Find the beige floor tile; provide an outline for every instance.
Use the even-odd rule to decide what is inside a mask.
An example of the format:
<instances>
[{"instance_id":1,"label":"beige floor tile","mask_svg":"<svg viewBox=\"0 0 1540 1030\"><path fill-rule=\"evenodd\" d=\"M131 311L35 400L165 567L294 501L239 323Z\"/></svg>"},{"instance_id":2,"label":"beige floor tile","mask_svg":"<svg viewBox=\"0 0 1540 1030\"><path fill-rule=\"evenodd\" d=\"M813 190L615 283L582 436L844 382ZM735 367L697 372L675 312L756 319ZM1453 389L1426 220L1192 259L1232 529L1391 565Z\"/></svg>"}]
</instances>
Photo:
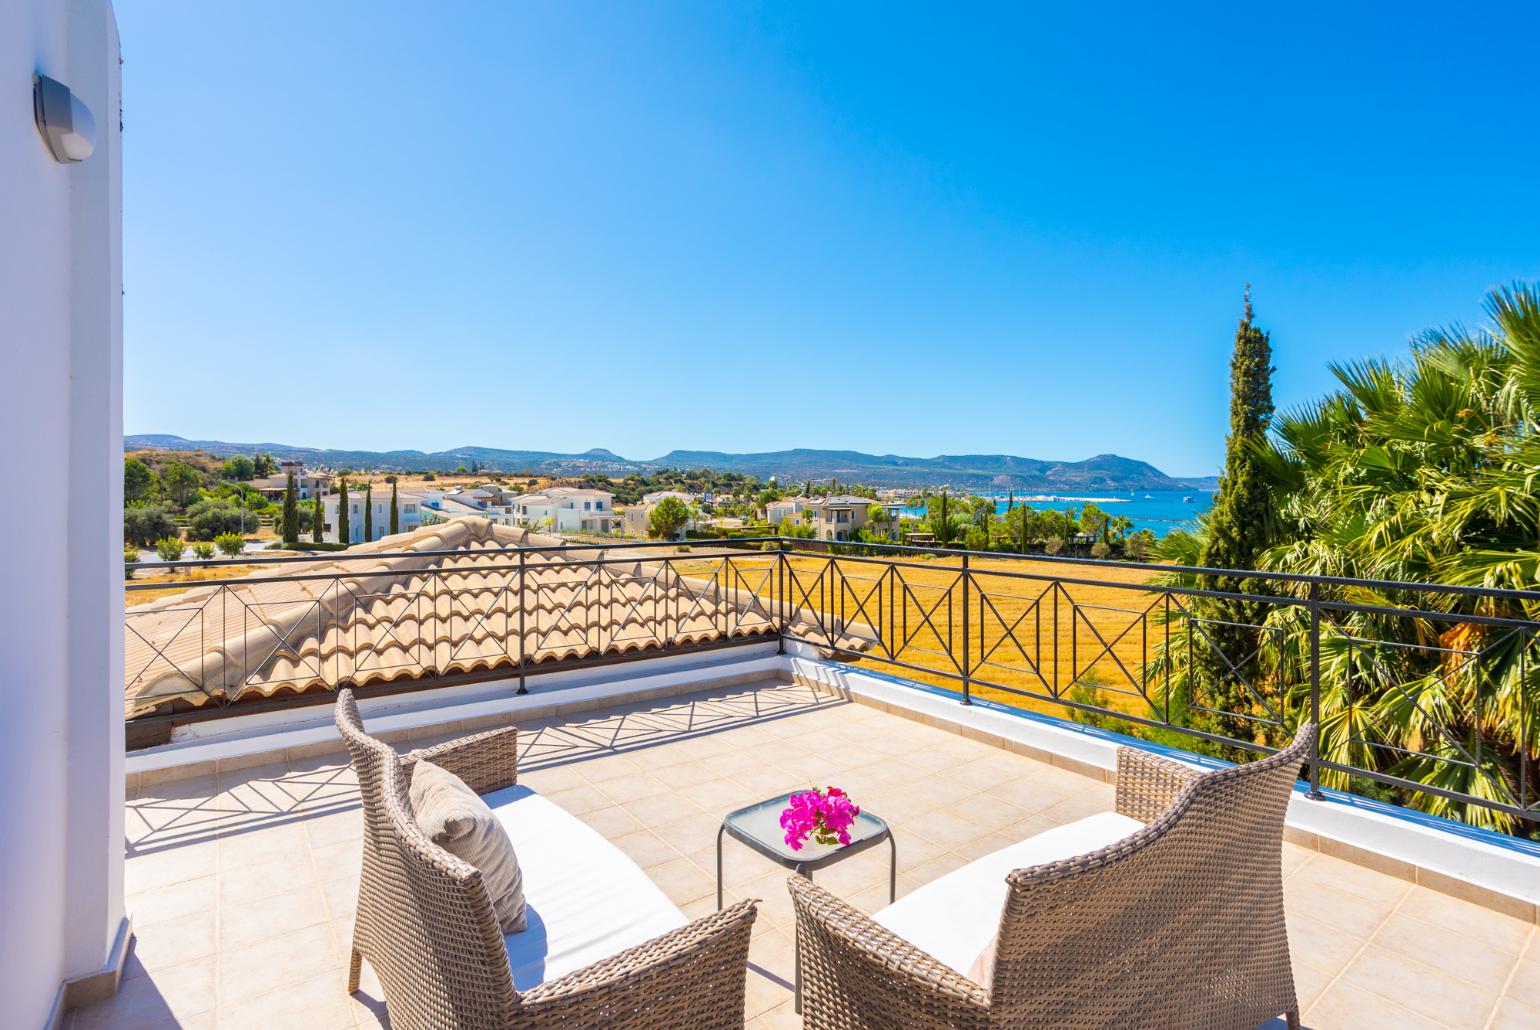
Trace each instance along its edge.
<instances>
[{"instance_id":1,"label":"beige floor tile","mask_svg":"<svg viewBox=\"0 0 1540 1030\"><path fill-rule=\"evenodd\" d=\"M918 885L928 883L967 864L967 859L954 853L949 852L912 868L900 874L901 884L906 879Z\"/></svg>"},{"instance_id":2,"label":"beige floor tile","mask_svg":"<svg viewBox=\"0 0 1540 1030\"><path fill-rule=\"evenodd\" d=\"M312 862L295 861L276 866L261 863L244 865L222 872L218 878L219 888L219 905L226 907L240 907L301 887L314 885L320 882Z\"/></svg>"},{"instance_id":3,"label":"beige floor tile","mask_svg":"<svg viewBox=\"0 0 1540 1030\"><path fill-rule=\"evenodd\" d=\"M748 1025L753 1030L801 1030L804 1025L802 1017L795 1012L793 1002L787 1001L753 1018Z\"/></svg>"},{"instance_id":4,"label":"beige floor tile","mask_svg":"<svg viewBox=\"0 0 1540 1030\"><path fill-rule=\"evenodd\" d=\"M1412 1010L1396 1004L1379 995L1339 980L1328 987L1321 996L1303 1015L1303 1024L1313 1030L1440 1030L1445 1025Z\"/></svg>"},{"instance_id":5,"label":"beige floor tile","mask_svg":"<svg viewBox=\"0 0 1540 1030\"><path fill-rule=\"evenodd\" d=\"M1540 1026L1540 1007L1533 1007L1509 998L1504 998L1499 1004L1488 1026L1489 1030L1534 1030Z\"/></svg>"},{"instance_id":6,"label":"beige floor tile","mask_svg":"<svg viewBox=\"0 0 1540 1030\"><path fill-rule=\"evenodd\" d=\"M1506 990L1507 996L1534 1008L1540 1009L1540 930L1536 930L1514 972Z\"/></svg>"},{"instance_id":7,"label":"beige floor tile","mask_svg":"<svg viewBox=\"0 0 1540 1030\"><path fill-rule=\"evenodd\" d=\"M1317 855L1317 852L1293 844L1285 843L1282 850L1282 871L1285 878L1297 872Z\"/></svg>"},{"instance_id":8,"label":"beige floor tile","mask_svg":"<svg viewBox=\"0 0 1540 1030\"><path fill-rule=\"evenodd\" d=\"M1516 948L1529 938L1535 925L1421 886L1415 886L1408 894L1402 906L1404 912L1433 925L1499 946Z\"/></svg>"},{"instance_id":9,"label":"beige floor tile","mask_svg":"<svg viewBox=\"0 0 1540 1030\"><path fill-rule=\"evenodd\" d=\"M707 812L725 814L730 811L749 805L760 799L753 795L748 789L733 779L724 777L675 788L675 793Z\"/></svg>"},{"instance_id":10,"label":"beige floor tile","mask_svg":"<svg viewBox=\"0 0 1540 1030\"><path fill-rule=\"evenodd\" d=\"M680 857L654 866L647 870L648 875L657 885L677 906L708 896L714 897L715 887L714 879L686 859Z\"/></svg>"},{"instance_id":11,"label":"beige floor tile","mask_svg":"<svg viewBox=\"0 0 1540 1030\"><path fill-rule=\"evenodd\" d=\"M219 946L222 953L228 949L239 949L267 939L326 922L328 918L325 900L318 886L311 886L267 897L261 901L220 910Z\"/></svg>"},{"instance_id":12,"label":"beige floor tile","mask_svg":"<svg viewBox=\"0 0 1540 1030\"><path fill-rule=\"evenodd\" d=\"M1520 947L1494 943L1496 938L1478 939L1427 923L1408 914L1403 907L1392 915L1371 940L1372 944L1433 966L1444 972L1491 991L1500 991L1518 962Z\"/></svg>"},{"instance_id":13,"label":"beige floor tile","mask_svg":"<svg viewBox=\"0 0 1540 1030\"><path fill-rule=\"evenodd\" d=\"M721 826L721 816L697 811L679 818L660 823L648 824L651 831L669 842L674 848L682 853L693 853L707 847L713 846Z\"/></svg>"},{"instance_id":14,"label":"beige floor tile","mask_svg":"<svg viewBox=\"0 0 1540 1030\"><path fill-rule=\"evenodd\" d=\"M345 980L337 969L329 968L305 981L289 983L274 991L246 999L228 1001L222 997L218 1012L220 1030L269 1030L276 1027L304 1027L308 1030L341 1030L354 1027L354 1016L349 1004Z\"/></svg>"},{"instance_id":15,"label":"beige floor tile","mask_svg":"<svg viewBox=\"0 0 1540 1030\"><path fill-rule=\"evenodd\" d=\"M1008 833L992 833L971 837L960 842L954 849L957 853L970 860L974 860L1019 842L1018 838Z\"/></svg>"},{"instance_id":16,"label":"beige floor tile","mask_svg":"<svg viewBox=\"0 0 1540 1030\"><path fill-rule=\"evenodd\" d=\"M626 777L603 781L595 784L600 791L616 803L623 804L661 795L671 794L672 789L668 784L648 774L638 771Z\"/></svg>"},{"instance_id":17,"label":"beige floor tile","mask_svg":"<svg viewBox=\"0 0 1540 1030\"><path fill-rule=\"evenodd\" d=\"M364 824L362 810L357 808L304 819L301 824L312 848L347 843L357 845L362 839Z\"/></svg>"},{"instance_id":18,"label":"beige floor tile","mask_svg":"<svg viewBox=\"0 0 1540 1030\"><path fill-rule=\"evenodd\" d=\"M1307 915L1353 936L1367 940L1387 919L1396 902L1376 902L1315 883L1301 883L1298 877L1291 877L1284 883L1285 905L1286 912Z\"/></svg>"},{"instance_id":19,"label":"beige floor tile","mask_svg":"<svg viewBox=\"0 0 1540 1030\"><path fill-rule=\"evenodd\" d=\"M746 981L746 1012L750 1019L789 1001L792 995L791 983L769 976L755 969L750 969Z\"/></svg>"},{"instance_id":20,"label":"beige floor tile","mask_svg":"<svg viewBox=\"0 0 1540 1030\"><path fill-rule=\"evenodd\" d=\"M1296 913L1287 916L1287 930L1292 958L1296 969L1302 966L1309 966L1334 976L1341 972L1367 943L1364 938L1356 937L1310 916Z\"/></svg>"},{"instance_id":21,"label":"beige floor tile","mask_svg":"<svg viewBox=\"0 0 1540 1030\"><path fill-rule=\"evenodd\" d=\"M1322 970L1315 967L1295 962L1292 967L1296 993L1296 998L1302 1012L1308 1010L1322 994L1330 983L1337 977L1335 972Z\"/></svg>"},{"instance_id":22,"label":"beige floor tile","mask_svg":"<svg viewBox=\"0 0 1540 1030\"><path fill-rule=\"evenodd\" d=\"M573 815L581 816L589 812L613 806L615 802L592 785L551 792L545 795L548 799Z\"/></svg>"},{"instance_id":23,"label":"beige floor tile","mask_svg":"<svg viewBox=\"0 0 1540 1030\"><path fill-rule=\"evenodd\" d=\"M96 1005L78 1010L71 1015L70 1026L79 1030L148 1030L168 1027L212 1025L209 1019L215 1010L214 963L206 960L195 960L122 982L116 995Z\"/></svg>"},{"instance_id":24,"label":"beige floor tile","mask_svg":"<svg viewBox=\"0 0 1540 1030\"><path fill-rule=\"evenodd\" d=\"M1313 860L1299 869L1293 880L1295 886L1305 883L1315 883L1366 899L1379 904L1393 904L1408 893L1408 882L1324 854L1318 854Z\"/></svg>"},{"instance_id":25,"label":"beige floor tile","mask_svg":"<svg viewBox=\"0 0 1540 1030\"><path fill-rule=\"evenodd\" d=\"M1375 993L1426 1017L1453 1027L1480 1026L1494 1007L1497 997L1496 990L1485 990L1449 975L1434 967L1371 944L1342 973L1343 982Z\"/></svg>"},{"instance_id":26,"label":"beige floor tile","mask_svg":"<svg viewBox=\"0 0 1540 1030\"><path fill-rule=\"evenodd\" d=\"M622 835L644 829L643 824L634 816L623 808L617 805L584 814L581 819L596 831L612 840Z\"/></svg>"},{"instance_id":27,"label":"beige floor tile","mask_svg":"<svg viewBox=\"0 0 1540 1030\"><path fill-rule=\"evenodd\" d=\"M212 875L217 871L218 859L217 845L212 840L192 845L162 845L159 850L130 855L126 860L124 871L124 888L130 900L142 894L204 876Z\"/></svg>"},{"instance_id":28,"label":"beige floor tile","mask_svg":"<svg viewBox=\"0 0 1540 1030\"><path fill-rule=\"evenodd\" d=\"M345 843L312 848L311 857L317 875L322 881L346 875L357 879L361 872L362 858L362 842L349 842Z\"/></svg>"},{"instance_id":29,"label":"beige floor tile","mask_svg":"<svg viewBox=\"0 0 1540 1030\"><path fill-rule=\"evenodd\" d=\"M770 932L756 936L751 942L749 959L751 966L786 981L792 981L794 972L795 947L792 936L785 930L775 929Z\"/></svg>"},{"instance_id":30,"label":"beige floor tile","mask_svg":"<svg viewBox=\"0 0 1540 1030\"><path fill-rule=\"evenodd\" d=\"M144 928L137 927L131 954L125 969L125 978L201 959L213 962L217 951L216 914L210 908L183 918L160 922Z\"/></svg>"},{"instance_id":31,"label":"beige floor tile","mask_svg":"<svg viewBox=\"0 0 1540 1030\"><path fill-rule=\"evenodd\" d=\"M649 796L624 803L619 806L633 817L642 827L651 828L674 822L680 819L700 816L703 811L701 807L671 790L663 793ZM717 814L715 818L720 820L721 816Z\"/></svg>"},{"instance_id":32,"label":"beige floor tile","mask_svg":"<svg viewBox=\"0 0 1540 1030\"><path fill-rule=\"evenodd\" d=\"M282 868L295 864L309 862L310 842L303 828L295 823L229 833L219 839L219 859L221 873L227 874L233 870L253 867Z\"/></svg>"},{"instance_id":33,"label":"beige floor tile","mask_svg":"<svg viewBox=\"0 0 1540 1030\"><path fill-rule=\"evenodd\" d=\"M521 768L518 775L519 783L543 794L547 794L559 790L586 786L588 781L574 765L555 765L527 770Z\"/></svg>"},{"instance_id":34,"label":"beige floor tile","mask_svg":"<svg viewBox=\"0 0 1540 1030\"><path fill-rule=\"evenodd\" d=\"M644 870L663 863L677 860L682 857L674 847L648 830L641 829L612 838L612 842L623 851Z\"/></svg>"},{"instance_id":35,"label":"beige floor tile","mask_svg":"<svg viewBox=\"0 0 1540 1030\"><path fill-rule=\"evenodd\" d=\"M326 923L321 924L226 951L220 955L218 978L220 1005L225 1006L280 989L289 984L302 982L316 975L320 970L338 968L339 961L331 930Z\"/></svg>"},{"instance_id":36,"label":"beige floor tile","mask_svg":"<svg viewBox=\"0 0 1540 1030\"><path fill-rule=\"evenodd\" d=\"M127 901L136 929L145 931L158 924L179 921L192 916L212 916L216 909L217 897L217 878L212 875L205 875L132 896Z\"/></svg>"},{"instance_id":37,"label":"beige floor tile","mask_svg":"<svg viewBox=\"0 0 1540 1030\"><path fill-rule=\"evenodd\" d=\"M900 873L910 871L928 862L947 854L949 849L922 836L901 834L898 830L893 830L894 839L897 849L897 862Z\"/></svg>"},{"instance_id":38,"label":"beige floor tile","mask_svg":"<svg viewBox=\"0 0 1540 1030\"><path fill-rule=\"evenodd\" d=\"M359 888L359 878L357 874L322 881L320 887L326 904L329 920L351 915L356 911Z\"/></svg>"}]
</instances>

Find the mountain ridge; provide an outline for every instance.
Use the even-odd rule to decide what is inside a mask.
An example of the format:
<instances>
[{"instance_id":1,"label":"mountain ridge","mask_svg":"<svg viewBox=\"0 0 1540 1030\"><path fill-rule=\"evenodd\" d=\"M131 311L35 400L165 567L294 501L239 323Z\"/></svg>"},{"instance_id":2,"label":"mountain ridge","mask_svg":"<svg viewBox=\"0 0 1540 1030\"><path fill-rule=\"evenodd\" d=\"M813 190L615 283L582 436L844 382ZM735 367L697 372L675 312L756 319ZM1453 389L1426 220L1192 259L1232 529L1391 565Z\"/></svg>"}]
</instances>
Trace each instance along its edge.
<instances>
[{"instance_id":1,"label":"mountain ridge","mask_svg":"<svg viewBox=\"0 0 1540 1030\"><path fill-rule=\"evenodd\" d=\"M1004 454L937 455L929 458L855 451L805 448L745 453L676 449L655 459L626 459L603 447L576 453L466 446L435 452L415 450L374 451L316 448L271 442L249 443L188 439L170 434L132 434L124 437L125 451L152 449L202 451L222 457L263 452L324 466L386 468L407 471L445 471L474 462L500 472L529 471L554 476L646 474L667 468L732 471L766 480L773 476L783 483L834 478L874 486L952 486L974 490L1001 489L1053 491L1076 490L1152 490L1213 489L1214 477L1172 477L1147 462L1114 454L1101 454L1079 461L1059 461Z\"/></svg>"}]
</instances>

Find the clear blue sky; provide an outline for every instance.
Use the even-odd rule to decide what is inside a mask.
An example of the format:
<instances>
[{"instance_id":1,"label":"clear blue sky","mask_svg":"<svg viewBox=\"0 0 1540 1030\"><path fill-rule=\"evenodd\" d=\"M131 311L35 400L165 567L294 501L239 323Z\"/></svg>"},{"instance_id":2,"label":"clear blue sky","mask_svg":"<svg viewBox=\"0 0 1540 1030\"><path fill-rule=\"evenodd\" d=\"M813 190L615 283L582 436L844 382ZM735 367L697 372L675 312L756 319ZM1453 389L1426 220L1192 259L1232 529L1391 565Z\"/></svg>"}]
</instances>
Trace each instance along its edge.
<instances>
[{"instance_id":1,"label":"clear blue sky","mask_svg":"<svg viewBox=\"0 0 1540 1030\"><path fill-rule=\"evenodd\" d=\"M1429 325L1478 321L1485 290L1516 278L1540 278L1537 5L1283 5L1259 14L1227 3L1187 14L1149 5L1056 8L618 3L224 3L117 0L124 60L126 430L337 447L443 449L466 444L568 451L601 446L641 459L677 448L763 450L802 446L916 454L1001 452L1070 460L1110 451L1148 460L1175 474L1210 474L1222 460L1229 352L1243 283L1252 280L1259 322L1273 333L1279 404L1300 403L1328 387L1327 360L1402 352L1410 335Z\"/></svg>"}]
</instances>

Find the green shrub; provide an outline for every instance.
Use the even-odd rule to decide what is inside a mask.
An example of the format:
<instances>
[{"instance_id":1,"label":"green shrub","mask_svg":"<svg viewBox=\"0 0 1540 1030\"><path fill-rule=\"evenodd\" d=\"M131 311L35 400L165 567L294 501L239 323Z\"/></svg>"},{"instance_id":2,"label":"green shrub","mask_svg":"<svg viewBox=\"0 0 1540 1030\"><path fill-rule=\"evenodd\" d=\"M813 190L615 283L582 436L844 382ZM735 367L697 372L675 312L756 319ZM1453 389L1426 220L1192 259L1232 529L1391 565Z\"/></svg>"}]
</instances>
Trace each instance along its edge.
<instances>
[{"instance_id":1,"label":"green shrub","mask_svg":"<svg viewBox=\"0 0 1540 1030\"><path fill-rule=\"evenodd\" d=\"M145 505L124 510L124 542L145 547L153 547L158 539L176 535L177 527L175 521L163 506L153 505Z\"/></svg>"},{"instance_id":2,"label":"green shrub","mask_svg":"<svg viewBox=\"0 0 1540 1030\"><path fill-rule=\"evenodd\" d=\"M220 534L214 538L214 545L225 555L231 557L237 556L244 551L245 543L244 538L238 533L229 532Z\"/></svg>"},{"instance_id":3,"label":"green shrub","mask_svg":"<svg viewBox=\"0 0 1540 1030\"><path fill-rule=\"evenodd\" d=\"M1111 547L1106 541L1098 541L1092 545L1090 551L1091 557L1097 559L1105 559L1109 557L1111 553Z\"/></svg>"},{"instance_id":4,"label":"green shrub","mask_svg":"<svg viewBox=\"0 0 1540 1030\"><path fill-rule=\"evenodd\" d=\"M140 561L140 552L138 547L133 545L124 545L125 579L132 579L134 574L134 570L133 566Z\"/></svg>"},{"instance_id":5,"label":"green shrub","mask_svg":"<svg viewBox=\"0 0 1540 1030\"><path fill-rule=\"evenodd\" d=\"M173 536L166 536L155 542L155 550L162 561L176 561L182 557L184 546L183 542L180 538Z\"/></svg>"},{"instance_id":6,"label":"green shrub","mask_svg":"<svg viewBox=\"0 0 1540 1030\"><path fill-rule=\"evenodd\" d=\"M213 558L215 554L215 547L213 543L203 541L193 543L192 550L195 556L201 560L208 560Z\"/></svg>"},{"instance_id":7,"label":"green shrub","mask_svg":"<svg viewBox=\"0 0 1540 1030\"><path fill-rule=\"evenodd\" d=\"M188 539L195 541L214 541L222 534L239 533L245 527L254 525L257 518L249 511L245 512L228 498L214 498L197 502L190 506L187 513Z\"/></svg>"}]
</instances>

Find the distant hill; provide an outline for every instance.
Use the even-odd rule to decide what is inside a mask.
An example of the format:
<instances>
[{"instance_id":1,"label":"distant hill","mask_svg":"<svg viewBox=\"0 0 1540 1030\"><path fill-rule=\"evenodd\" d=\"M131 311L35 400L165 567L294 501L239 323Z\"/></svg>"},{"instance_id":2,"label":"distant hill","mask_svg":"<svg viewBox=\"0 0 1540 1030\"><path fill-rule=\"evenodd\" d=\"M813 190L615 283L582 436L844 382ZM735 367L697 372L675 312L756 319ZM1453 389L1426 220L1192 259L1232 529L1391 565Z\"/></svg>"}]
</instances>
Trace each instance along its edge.
<instances>
[{"instance_id":1,"label":"distant hill","mask_svg":"<svg viewBox=\"0 0 1540 1030\"><path fill-rule=\"evenodd\" d=\"M677 450L651 460L625 459L602 447L575 454L468 446L440 452L335 450L274 443L234 443L211 440L192 440L162 433L125 436L125 449L201 450L220 456L263 452L320 466L443 471L475 462L491 470L510 472L526 470L551 476L578 476L592 472L610 475L706 467L789 483L834 478L876 486L949 486L971 490L1002 489L1059 493L1104 490L1161 490L1214 489L1213 477L1175 478L1142 461L1108 453L1072 463L1005 455L941 455L929 458L869 454L855 451L801 449L743 454Z\"/></svg>"}]
</instances>

